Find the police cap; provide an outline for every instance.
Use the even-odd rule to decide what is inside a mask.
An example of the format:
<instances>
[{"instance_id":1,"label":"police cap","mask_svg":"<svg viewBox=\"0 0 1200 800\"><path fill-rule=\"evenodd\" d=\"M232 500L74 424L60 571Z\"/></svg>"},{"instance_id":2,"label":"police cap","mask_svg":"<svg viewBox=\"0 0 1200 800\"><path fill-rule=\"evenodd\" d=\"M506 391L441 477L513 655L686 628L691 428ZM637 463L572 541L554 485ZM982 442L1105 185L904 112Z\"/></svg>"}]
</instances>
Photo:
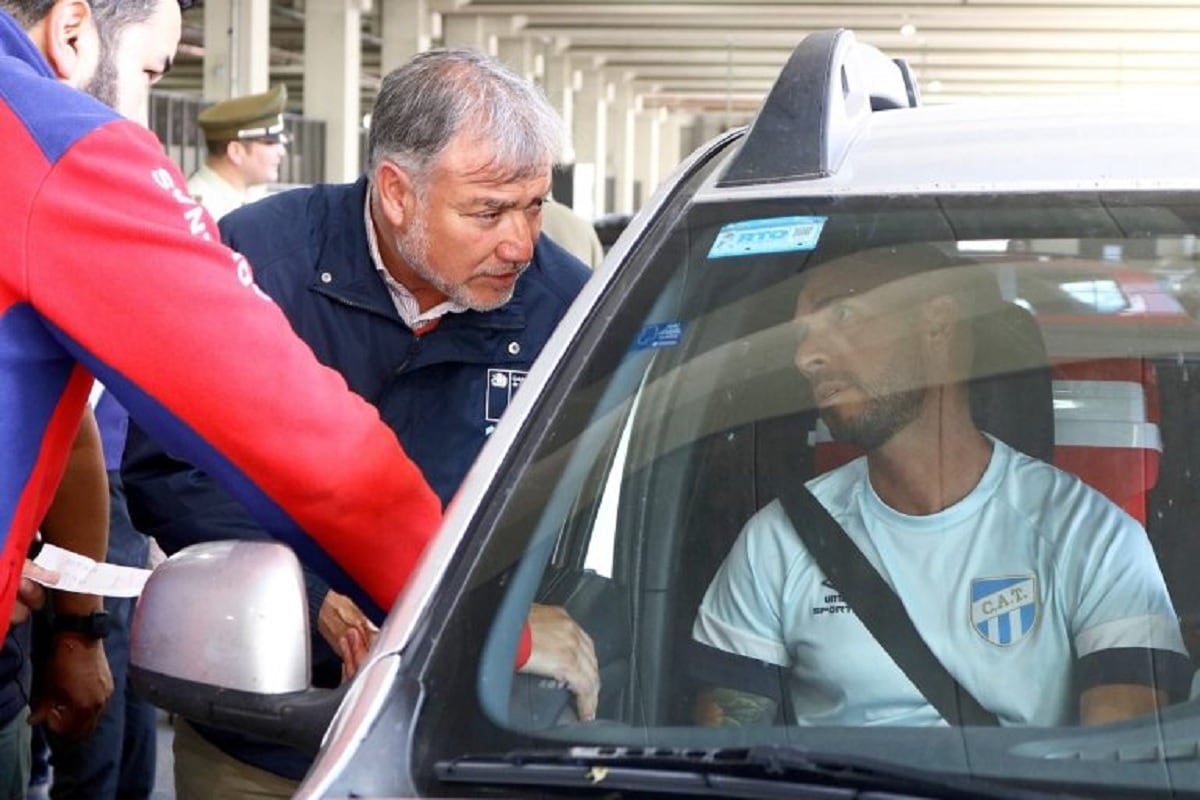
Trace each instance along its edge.
<instances>
[{"instance_id":1,"label":"police cap","mask_svg":"<svg viewBox=\"0 0 1200 800\"><path fill-rule=\"evenodd\" d=\"M197 119L207 142L221 142L270 138L285 142L283 116L286 100L286 85L278 84L266 92L244 96L216 103L200 113Z\"/></svg>"}]
</instances>

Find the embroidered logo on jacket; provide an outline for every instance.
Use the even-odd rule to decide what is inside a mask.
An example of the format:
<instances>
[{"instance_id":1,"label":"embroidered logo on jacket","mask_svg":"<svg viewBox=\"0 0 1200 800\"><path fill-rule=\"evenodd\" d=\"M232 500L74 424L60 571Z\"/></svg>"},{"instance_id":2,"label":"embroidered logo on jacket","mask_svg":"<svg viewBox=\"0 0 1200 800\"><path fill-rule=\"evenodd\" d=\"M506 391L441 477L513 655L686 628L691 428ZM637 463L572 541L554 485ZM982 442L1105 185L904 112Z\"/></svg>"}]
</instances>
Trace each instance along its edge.
<instances>
[{"instance_id":1,"label":"embroidered logo on jacket","mask_svg":"<svg viewBox=\"0 0 1200 800\"><path fill-rule=\"evenodd\" d=\"M973 579L971 586L971 623L975 630L990 643L1000 646L1009 646L1022 640L1033 628L1037 618L1039 605L1035 575Z\"/></svg>"},{"instance_id":2,"label":"embroidered logo on jacket","mask_svg":"<svg viewBox=\"0 0 1200 800\"><path fill-rule=\"evenodd\" d=\"M487 373L487 386L485 404L485 420L489 422L497 422L507 407L513 395L523 382L527 374L526 371L508 369L490 368Z\"/></svg>"}]
</instances>

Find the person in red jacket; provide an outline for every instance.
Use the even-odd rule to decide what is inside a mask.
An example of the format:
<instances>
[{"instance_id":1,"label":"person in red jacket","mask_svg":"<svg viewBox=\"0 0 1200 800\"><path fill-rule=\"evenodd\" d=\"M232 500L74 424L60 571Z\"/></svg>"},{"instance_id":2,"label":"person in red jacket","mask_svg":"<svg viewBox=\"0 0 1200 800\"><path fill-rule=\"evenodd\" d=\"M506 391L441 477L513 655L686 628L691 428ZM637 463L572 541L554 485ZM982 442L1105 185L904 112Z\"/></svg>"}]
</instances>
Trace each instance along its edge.
<instances>
[{"instance_id":1,"label":"person in red jacket","mask_svg":"<svg viewBox=\"0 0 1200 800\"><path fill-rule=\"evenodd\" d=\"M0 617L7 621L30 540L54 493L95 375L138 418L177 448L202 461L282 540L299 549L318 549L345 569L377 602L388 606L404 583L441 517L437 498L372 408L349 392L338 375L320 366L275 307L255 287L249 263L220 245L213 220L186 194L182 177L150 131L66 84L86 86L93 76L98 50L87 2L59 0L29 35L7 14L0 17L0 164L8 177L0 258L0 437L8 454L0 478L0 534L5 538L0 569ZM178 40L179 8L174 7L174 31L168 54Z\"/></svg>"},{"instance_id":2,"label":"person in red jacket","mask_svg":"<svg viewBox=\"0 0 1200 800\"><path fill-rule=\"evenodd\" d=\"M363 597L389 608L440 520L440 502L373 408L350 392L337 372L321 367L272 302L255 286L250 264L221 244L211 217L187 195L182 176L144 124L149 86L169 69L180 34L179 5L171 0L97 0L94 6L84 0L0 0L0 120L8 222L0 229L0 433L8 454L0 473L0 621L10 618L30 540L58 485L94 376L162 443L212 474L274 536L292 546L304 561L343 573ZM590 643L570 620L544 624L531 617L532 664L563 664L573 685L596 681ZM115 48L96 28L118 29L140 13L137 35Z\"/></svg>"}]
</instances>

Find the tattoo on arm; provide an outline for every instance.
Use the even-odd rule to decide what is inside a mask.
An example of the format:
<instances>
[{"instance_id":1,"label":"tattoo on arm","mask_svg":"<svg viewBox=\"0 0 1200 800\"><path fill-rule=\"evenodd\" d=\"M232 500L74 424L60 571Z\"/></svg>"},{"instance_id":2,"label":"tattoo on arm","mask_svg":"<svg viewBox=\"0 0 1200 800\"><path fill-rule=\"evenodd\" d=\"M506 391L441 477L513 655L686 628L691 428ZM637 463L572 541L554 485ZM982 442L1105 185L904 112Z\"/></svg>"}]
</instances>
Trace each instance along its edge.
<instances>
[{"instance_id":1,"label":"tattoo on arm","mask_svg":"<svg viewBox=\"0 0 1200 800\"><path fill-rule=\"evenodd\" d=\"M771 724L775 719L777 703L773 700L747 692L721 688L712 688L702 691L697 700L696 717L699 724L715 726L746 726Z\"/></svg>"}]
</instances>

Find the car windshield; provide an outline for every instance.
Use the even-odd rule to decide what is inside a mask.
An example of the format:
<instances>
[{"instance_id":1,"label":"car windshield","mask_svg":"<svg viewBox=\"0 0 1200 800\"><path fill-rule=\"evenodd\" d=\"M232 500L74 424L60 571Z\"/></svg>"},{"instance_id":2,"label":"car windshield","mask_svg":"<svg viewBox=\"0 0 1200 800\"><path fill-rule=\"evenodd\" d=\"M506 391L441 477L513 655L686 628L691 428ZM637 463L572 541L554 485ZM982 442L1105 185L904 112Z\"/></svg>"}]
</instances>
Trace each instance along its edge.
<instances>
[{"instance_id":1,"label":"car windshield","mask_svg":"<svg viewBox=\"0 0 1200 800\"><path fill-rule=\"evenodd\" d=\"M1200 328L1193 316L1200 212L1194 193L1081 193L804 197L677 202L635 245L560 365L486 507L488 537L470 549L447 629L459 645L429 677L427 703L446 711L427 738L441 757L575 743L685 749L774 743L828 753L860 754L913 767L1065 786L1200 790L1196 745L1200 716L1190 703L1193 652L1200 634L1200 590L1192 575L1200 543L1200 443L1193 420L1200 403ZM994 718L949 720L860 623L874 596L851 598L818 566L803 536L831 525L850 538L895 594L937 660ZM602 681L596 721L575 720L567 691L512 672L519 631L532 603L565 606L594 639ZM806 484L830 514L784 503Z\"/></svg>"}]
</instances>

